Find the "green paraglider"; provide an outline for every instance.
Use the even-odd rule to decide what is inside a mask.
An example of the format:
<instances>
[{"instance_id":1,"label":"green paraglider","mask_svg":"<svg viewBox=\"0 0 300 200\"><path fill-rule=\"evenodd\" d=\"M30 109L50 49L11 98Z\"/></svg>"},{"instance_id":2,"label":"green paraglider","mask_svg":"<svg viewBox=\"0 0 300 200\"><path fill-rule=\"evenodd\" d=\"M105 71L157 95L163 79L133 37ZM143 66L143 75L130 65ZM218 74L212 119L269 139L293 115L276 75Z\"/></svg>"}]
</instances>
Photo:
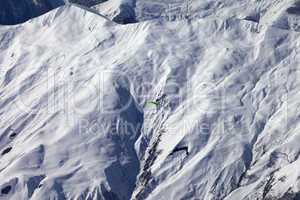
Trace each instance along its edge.
<instances>
[{"instance_id":1,"label":"green paraglider","mask_svg":"<svg viewBox=\"0 0 300 200\"><path fill-rule=\"evenodd\" d=\"M158 102L153 101L149 101L145 104L147 105L151 105L158 106L161 104Z\"/></svg>"}]
</instances>

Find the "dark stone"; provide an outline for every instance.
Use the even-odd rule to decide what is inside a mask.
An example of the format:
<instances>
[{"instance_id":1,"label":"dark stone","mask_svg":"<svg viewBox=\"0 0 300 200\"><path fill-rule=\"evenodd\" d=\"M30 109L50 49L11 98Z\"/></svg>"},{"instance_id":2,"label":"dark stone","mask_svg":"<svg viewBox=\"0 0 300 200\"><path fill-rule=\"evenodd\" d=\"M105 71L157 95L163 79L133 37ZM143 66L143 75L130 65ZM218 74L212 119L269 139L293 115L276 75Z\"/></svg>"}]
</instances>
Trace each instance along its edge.
<instances>
[{"instance_id":1,"label":"dark stone","mask_svg":"<svg viewBox=\"0 0 300 200\"><path fill-rule=\"evenodd\" d=\"M12 187L9 185L1 189L1 194L9 194L10 190L11 192Z\"/></svg>"},{"instance_id":2,"label":"dark stone","mask_svg":"<svg viewBox=\"0 0 300 200\"><path fill-rule=\"evenodd\" d=\"M287 12L290 14L296 15L300 15L300 7L291 7L287 9Z\"/></svg>"},{"instance_id":3,"label":"dark stone","mask_svg":"<svg viewBox=\"0 0 300 200\"><path fill-rule=\"evenodd\" d=\"M9 147L4 150L3 151L1 155L4 155L8 153L12 150L12 147Z\"/></svg>"},{"instance_id":4,"label":"dark stone","mask_svg":"<svg viewBox=\"0 0 300 200\"><path fill-rule=\"evenodd\" d=\"M11 139L15 138L17 135L17 133L13 133L8 137Z\"/></svg>"},{"instance_id":5,"label":"dark stone","mask_svg":"<svg viewBox=\"0 0 300 200\"><path fill-rule=\"evenodd\" d=\"M177 152L181 151L185 151L187 156L189 155L188 147L186 146L184 147L178 147L173 150L170 155L172 155L176 153Z\"/></svg>"},{"instance_id":6,"label":"dark stone","mask_svg":"<svg viewBox=\"0 0 300 200\"><path fill-rule=\"evenodd\" d=\"M257 23L261 22L260 21L260 14L258 13L256 14L250 15L245 17L245 20L250 21Z\"/></svg>"}]
</instances>

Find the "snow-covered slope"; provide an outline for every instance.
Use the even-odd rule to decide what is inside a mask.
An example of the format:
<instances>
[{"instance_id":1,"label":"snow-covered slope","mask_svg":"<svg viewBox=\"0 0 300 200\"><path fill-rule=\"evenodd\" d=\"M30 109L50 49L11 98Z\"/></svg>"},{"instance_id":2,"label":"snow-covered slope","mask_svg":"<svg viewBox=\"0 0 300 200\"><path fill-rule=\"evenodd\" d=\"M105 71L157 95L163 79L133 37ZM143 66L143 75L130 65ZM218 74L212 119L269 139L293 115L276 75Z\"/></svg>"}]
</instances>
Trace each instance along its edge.
<instances>
[{"instance_id":1,"label":"snow-covered slope","mask_svg":"<svg viewBox=\"0 0 300 200\"><path fill-rule=\"evenodd\" d=\"M175 10L155 19L159 14L149 15L141 9L146 7L153 13L153 8L142 0L134 3L137 23L122 25L113 22L95 13L74 5L63 6L18 26L0 26L0 199L129 199L144 200L195 199L206 200L299 199L300 186L299 105L299 53L300 39L299 24L299 4L292 1L205 1L193 2L189 12Z\"/></svg>"},{"instance_id":2,"label":"snow-covered slope","mask_svg":"<svg viewBox=\"0 0 300 200\"><path fill-rule=\"evenodd\" d=\"M0 4L0 24L5 25L13 25L18 24L39 16L51 10L63 5L68 4L75 4L83 6L87 8L87 9L102 3L107 0L3 0ZM104 8L103 13L109 16L109 13L106 13ZM95 8L93 12L97 11ZM115 8L116 10L119 8Z\"/></svg>"}]
</instances>

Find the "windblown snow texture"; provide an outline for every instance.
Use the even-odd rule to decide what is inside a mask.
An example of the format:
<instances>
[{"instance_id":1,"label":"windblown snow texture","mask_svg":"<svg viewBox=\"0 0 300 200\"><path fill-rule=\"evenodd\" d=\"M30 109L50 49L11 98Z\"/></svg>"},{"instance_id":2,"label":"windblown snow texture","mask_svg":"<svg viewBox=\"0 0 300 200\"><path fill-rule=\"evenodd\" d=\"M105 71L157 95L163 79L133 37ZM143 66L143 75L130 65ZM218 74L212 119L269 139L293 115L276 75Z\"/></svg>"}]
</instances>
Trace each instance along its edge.
<instances>
[{"instance_id":1,"label":"windblown snow texture","mask_svg":"<svg viewBox=\"0 0 300 200\"><path fill-rule=\"evenodd\" d=\"M137 0L136 2L109 0L89 9L71 4L62 6L22 24L13 26L0 25L0 199L36 199L167 200L254 200L298 200L300 196L300 122L300 82L299 75L300 21L299 2L291 0L248 1L244 0L160 1ZM123 25L110 21L123 12L121 4L129 7L135 23Z\"/></svg>"}]
</instances>

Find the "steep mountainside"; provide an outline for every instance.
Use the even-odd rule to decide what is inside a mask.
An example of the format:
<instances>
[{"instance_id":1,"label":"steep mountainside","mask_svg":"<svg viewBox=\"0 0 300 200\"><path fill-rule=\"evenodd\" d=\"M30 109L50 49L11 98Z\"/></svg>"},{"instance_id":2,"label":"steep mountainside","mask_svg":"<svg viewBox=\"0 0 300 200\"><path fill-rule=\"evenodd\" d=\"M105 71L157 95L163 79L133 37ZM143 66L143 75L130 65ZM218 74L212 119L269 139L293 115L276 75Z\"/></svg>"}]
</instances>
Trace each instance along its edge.
<instances>
[{"instance_id":1,"label":"steep mountainside","mask_svg":"<svg viewBox=\"0 0 300 200\"><path fill-rule=\"evenodd\" d=\"M5 25L12 25L21 23L33 18L41 15L51 10L63 5L67 3L73 3L88 7L91 7L97 5L106 1L107 0L2 0L0 3L0 24Z\"/></svg>"},{"instance_id":2,"label":"steep mountainside","mask_svg":"<svg viewBox=\"0 0 300 200\"><path fill-rule=\"evenodd\" d=\"M85 8L70 4L60 7L20 25L10 26L0 26L0 199L90 199L115 200L300 200L300 194L300 101L299 56L300 46L300 4L293 0L259 1L234 0L176 1L109 1L94 7L113 20L118 15L126 23L128 19L134 19L134 23L121 25ZM122 5L126 5L134 15L120 15Z\"/></svg>"}]
</instances>

